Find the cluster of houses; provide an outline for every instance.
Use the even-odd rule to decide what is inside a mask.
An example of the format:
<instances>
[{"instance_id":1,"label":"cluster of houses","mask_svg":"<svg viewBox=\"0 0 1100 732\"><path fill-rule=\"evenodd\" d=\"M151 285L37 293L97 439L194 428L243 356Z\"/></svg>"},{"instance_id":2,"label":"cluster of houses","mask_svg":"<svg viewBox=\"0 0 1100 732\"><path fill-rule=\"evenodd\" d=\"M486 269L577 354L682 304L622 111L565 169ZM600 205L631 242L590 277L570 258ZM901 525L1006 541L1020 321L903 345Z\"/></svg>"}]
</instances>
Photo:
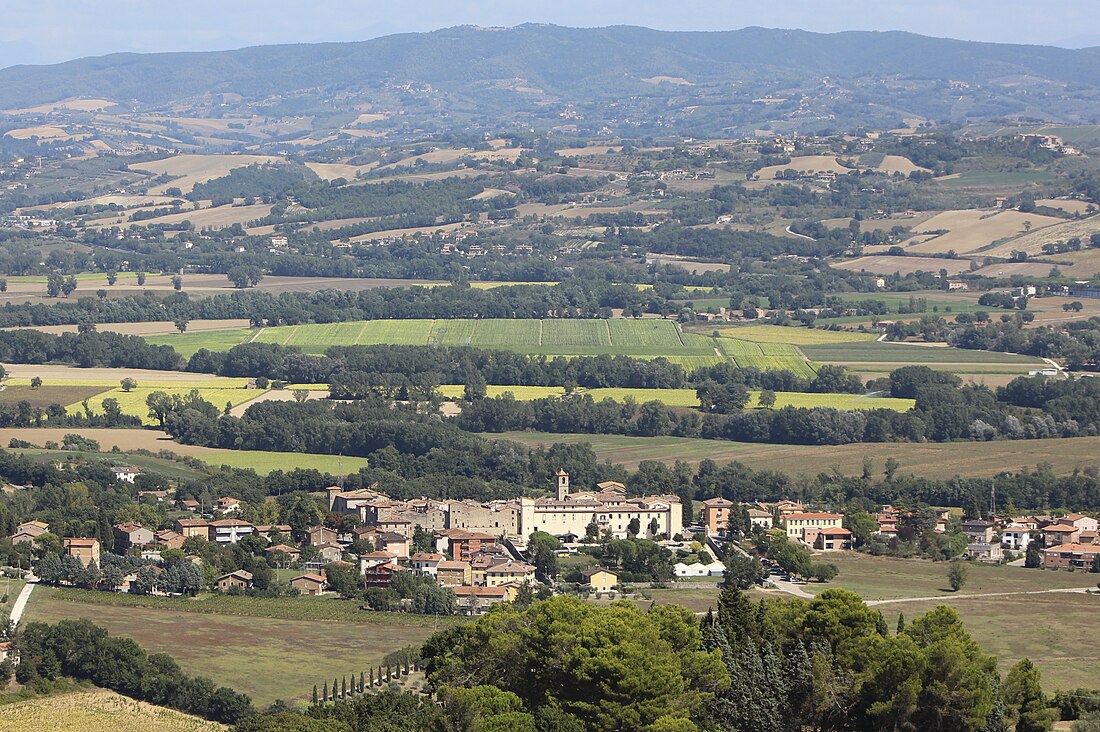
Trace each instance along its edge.
<instances>
[{"instance_id":1,"label":"cluster of houses","mask_svg":"<svg viewBox=\"0 0 1100 732\"><path fill-rule=\"evenodd\" d=\"M1062 517L1044 516L1023 516L1010 519L997 519L993 521L976 520L963 522L962 528L970 540L967 551L969 557L986 561L1001 561L1006 550L1025 553L1036 537L1042 536L1042 567L1054 569L1089 569L1100 552L1097 518L1074 513Z\"/></svg>"},{"instance_id":2,"label":"cluster of houses","mask_svg":"<svg viewBox=\"0 0 1100 732\"><path fill-rule=\"evenodd\" d=\"M751 524L766 531L775 528L783 528L790 540L798 542L809 548L826 551L852 549L852 532L842 526L843 518L842 514L806 511L802 505L793 501L782 501L775 503L736 504L726 499L718 497L703 501L703 523L708 535L714 536L724 534L729 526L731 514L734 510L746 509Z\"/></svg>"},{"instance_id":3,"label":"cluster of houses","mask_svg":"<svg viewBox=\"0 0 1100 732\"><path fill-rule=\"evenodd\" d=\"M309 597L326 592L326 567L335 563L359 567L365 588L388 587L395 573L405 571L434 578L442 586L454 590L460 609L477 614L493 603L512 600L524 585L536 582L536 567L524 561L525 537L540 530L572 543L589 534L623 539L636 533L644 538L676 538L682 531L682 506L677 496L628 497L623 483L603 482L590 491L572 491L568 473L557 471L555 496L480 503L474 501L396 500L372 488L345 490L335 485L326 489L328 510L350 516L358 526L343 532L317 525L295 535L289 525L257 525L241 518L241 501L229 496L218 498L209 517L176 518L172 529L154 530L131 522L114 526L114 549L157 561L165 549L182 549L189 536L224 545L235 544L252 535L264 538L269 544L264 550L276 565L295 565L305 570L290 581L290 585ZM95 538L66 538L64 552L85 564L100 562L100 541ZM596 593L608 593L619 582L616 572L598 567L585 575L585 583ZM244 590L251 586L251 574L237 570L217 578L214 585L221 591ZM50 528L44 522L32 521L18 526L12 542L32 541ZM432 536L432 551L415 551L413 539L418 533ZM181 500L180 507L198 516L201 507L195 500ZM373 550L356 553L352 548L366 545ZM304 547L311 547L308 561L303 561Z\"/></svg>"}]
</instances>

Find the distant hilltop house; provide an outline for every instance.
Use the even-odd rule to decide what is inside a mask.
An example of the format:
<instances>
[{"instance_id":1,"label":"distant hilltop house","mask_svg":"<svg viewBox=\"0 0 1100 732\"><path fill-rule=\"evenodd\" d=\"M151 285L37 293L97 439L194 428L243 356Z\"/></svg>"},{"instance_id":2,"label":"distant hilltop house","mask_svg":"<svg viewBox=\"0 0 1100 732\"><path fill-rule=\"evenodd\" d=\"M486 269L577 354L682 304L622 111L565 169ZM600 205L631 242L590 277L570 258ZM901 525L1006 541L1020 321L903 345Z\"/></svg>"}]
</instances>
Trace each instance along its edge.
<instances>
[{"instance_id":1,"label":"distant hilltop house","mask_svg":"<svg viewBox=\"0 0 1100 732\"><path fill-rule=\"evenodd\" d=\"M132 467L115 467L111 469L117 481L133 484L138 476L141 475L141 471Z\"/></svg>"},{"instance_id":2,"label":"distant hilltop house","mask_svg":"<svg viewBox=\"0 0 1100 732\"><path fill-rule=\"evenodd\" d=\"M28 521L17 526L15 532L11 535L10 540L13 545L25 542L32 542L39 536L49 531L49 524L39 521Z\"/></svg>"}]
</instances>

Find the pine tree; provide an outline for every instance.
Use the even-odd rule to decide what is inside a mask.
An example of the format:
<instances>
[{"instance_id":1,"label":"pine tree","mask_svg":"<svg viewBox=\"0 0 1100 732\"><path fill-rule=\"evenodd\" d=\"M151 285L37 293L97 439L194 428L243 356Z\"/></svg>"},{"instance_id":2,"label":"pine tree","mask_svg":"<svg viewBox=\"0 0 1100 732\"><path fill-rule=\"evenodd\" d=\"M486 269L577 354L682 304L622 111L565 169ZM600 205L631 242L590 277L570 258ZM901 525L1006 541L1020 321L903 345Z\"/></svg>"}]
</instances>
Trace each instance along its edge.
<instances>
[{"instance_id":1,"label":"pine tree","mask_svg":"<svg viewBox=\"0 0 1100 732\"><path fill-rule=\"evenodd\" d=\"M314 684L312 694L312 704L317 706L318 702L318 688Z\"/></svg>"},{"instance_id":2,"label":"pine tree","mask_svg":"<svg viewBox=\"0 0 1100 732\"><path fill-rule=\"evenodd\" d=\"M885 637L889 635L888 628L885 618L880 611L877 615L875 622L876 626L876 630L880 636Z\"/></svg>"}]
</instances>

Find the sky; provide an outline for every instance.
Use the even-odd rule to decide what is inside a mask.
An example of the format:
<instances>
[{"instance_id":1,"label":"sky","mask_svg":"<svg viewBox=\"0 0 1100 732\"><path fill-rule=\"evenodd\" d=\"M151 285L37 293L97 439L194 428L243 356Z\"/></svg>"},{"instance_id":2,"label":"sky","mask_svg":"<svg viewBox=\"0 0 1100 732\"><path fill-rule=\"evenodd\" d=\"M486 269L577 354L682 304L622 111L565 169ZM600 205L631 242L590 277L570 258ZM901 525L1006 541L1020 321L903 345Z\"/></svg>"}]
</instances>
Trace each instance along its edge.
<instances>
[{"instance_id":1,"label":"sky","mask_svg":"<svg viewBox=\"0 0 1100 732\"><path fill-rule=\"evenodd\" d=\"M457 25L510 26L531 21L581 27L627 24L670 30L728 30L751 26L803 29L822 32L849 30L903 30L935 36L995 42L1031 43L1076 47L1100 45L1100 13L1096 13L1096 0L818 0L785 0L781 3L737 0L384 0L96 0L1 0L0 5L0 68L19 63L40 64L123 51L135 52L221 50L261 44L364 40L392 33L426 31Z\"/></svg>"}]
</instances>

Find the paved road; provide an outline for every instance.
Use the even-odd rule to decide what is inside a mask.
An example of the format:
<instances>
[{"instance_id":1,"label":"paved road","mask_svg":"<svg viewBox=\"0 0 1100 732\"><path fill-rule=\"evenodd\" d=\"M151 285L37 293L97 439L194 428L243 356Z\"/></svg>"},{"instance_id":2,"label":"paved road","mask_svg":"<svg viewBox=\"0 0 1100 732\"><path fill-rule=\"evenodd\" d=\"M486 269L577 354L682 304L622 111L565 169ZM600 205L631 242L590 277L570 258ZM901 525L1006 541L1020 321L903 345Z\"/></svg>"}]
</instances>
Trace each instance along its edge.
<instances>
[{"instance_id":1,"label":"paved road","mask_svg":"<svg viewBox=\"0 0 1100 732\"><path fill-rule=\"evenodd\" d=\"M22 589L13 606L9 617L12 622L17 623L19 622L25 609L26 605L37 582L37 579L32 580L28 580Z\"/></svg>"},{"instance_id":2,"label":"paved road","mask_svg":"<svg viewBox=\"0 0 1100 732\"><path fill-rule=\"evenodd\" d=\"M797 597L810 600L814 599L816 596L804 590L801 585L777 579L773 577L769 580L779 590Z\"/></svg>"}]
</instances>

